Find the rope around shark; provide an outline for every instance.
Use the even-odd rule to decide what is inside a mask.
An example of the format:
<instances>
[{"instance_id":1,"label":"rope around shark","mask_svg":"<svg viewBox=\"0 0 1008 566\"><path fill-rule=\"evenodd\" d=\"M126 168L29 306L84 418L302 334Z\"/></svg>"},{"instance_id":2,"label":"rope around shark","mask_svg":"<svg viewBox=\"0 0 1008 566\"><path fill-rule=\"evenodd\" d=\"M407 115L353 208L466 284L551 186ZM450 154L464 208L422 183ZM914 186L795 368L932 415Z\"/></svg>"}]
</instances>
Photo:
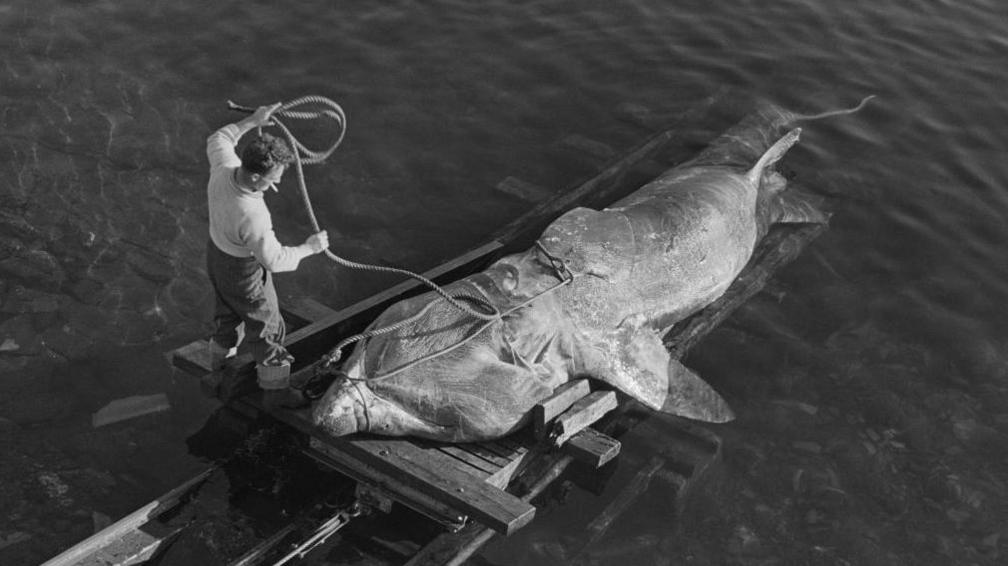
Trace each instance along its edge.
<instances>
[{"instance_id":1,"label":"rope around shark","mask_svg":"<svg viewBox=\"0 0 1008 566\"><path fill-rule=\"evenodd\" d=\"M339 147L347 131L347 121L345 113L336 102L326 97L317 95L306 95L283 104L272 116L272 123L283 132L294 152L294 160L300 195L314 232L321 231L308 191L303 166L323 163ZM426 285L454 307L472 317L491 323L501 319L503 315L485 299L465 294L451 295L428 278L405 269L354 262L341 257L328 249L323 253L340 266L358 270L391 273L408 276ZM307 147L296 138L280 117L285 119L302 120L330 119L336 123L339 133L334 142L323 150L313 150ZM343 339L321 360L324 367L328 367L339 361L346 346L360 340L397 331L426 314L427 307L414 316L389 326L371 330ZM254 108L237 104L229 100L228 107L232 110L248 113L254 112ZM483 308L489 312L480 312L460 302L468 301ZM303 110L298 108L313 104L321 106L321 110Z\"/></svg>"}]
</instances>

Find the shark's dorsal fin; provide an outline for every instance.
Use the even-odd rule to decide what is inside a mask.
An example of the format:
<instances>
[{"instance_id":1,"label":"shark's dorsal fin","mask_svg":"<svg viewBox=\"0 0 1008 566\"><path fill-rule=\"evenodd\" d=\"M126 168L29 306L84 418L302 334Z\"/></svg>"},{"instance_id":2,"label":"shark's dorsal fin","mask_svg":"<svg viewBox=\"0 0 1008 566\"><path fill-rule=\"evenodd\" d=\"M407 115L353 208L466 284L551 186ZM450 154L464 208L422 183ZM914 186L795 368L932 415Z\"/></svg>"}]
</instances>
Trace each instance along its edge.
<instances>
[{"instance_id":1,"label":"shark's dorsal fin","mask_svg":"<svg viewBox=\"0 0 1008 566\"><path fill-rule=\"evenodd\" d=\"M801 128L796 128L791 130L779 139L762 155L756 163L746 174L747 179L754 185L759 184L765 170L777 162L799 139L801 132Z\"/></svg>"}]
</instances>

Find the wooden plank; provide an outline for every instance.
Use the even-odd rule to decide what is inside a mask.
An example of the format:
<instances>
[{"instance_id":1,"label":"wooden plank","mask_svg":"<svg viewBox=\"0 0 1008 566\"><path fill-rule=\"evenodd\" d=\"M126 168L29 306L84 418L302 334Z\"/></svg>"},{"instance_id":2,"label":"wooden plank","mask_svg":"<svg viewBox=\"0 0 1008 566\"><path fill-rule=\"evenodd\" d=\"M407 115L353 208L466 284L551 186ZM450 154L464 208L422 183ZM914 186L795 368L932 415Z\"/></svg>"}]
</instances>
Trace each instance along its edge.
<instances>
[{"instance_id":1,"label":"wooden plank","mask_svg":"<svg viewBox=\"0 0 1008 566\"><path fill-rule=\"evenodd\" d=\"M482 447L510 461L526 453L529 450L524 446L515 444L507 439L499 439L492 441L479 443Z\"/></svg>"},{"instance_id":2,"label":"wooden plank","mask_svg":"<svg viewBox=\"0 0 1008 566\"><path fill-rule=\"evenodd\" d=\"M211 365L208 342L206 339L200 339L192 342L176 349L171 352L171 363L176 367L194 376L199 377L211 372Z\"/></svg>"},{"instance_id":3,"label":"wooden plank","mask_svg":"<svg viewBox=\"0 0 1008 566\"><path fill-rule=\"evenodd\" d=\"M610 160L616 155L616 151L609 145L603 142L589 138L579 134L572 134L563 138L561 142L563 145L598 159L606 160Z\"/></svg>"},{"instance_id":4,"label":"wooden plank","mask_svg":"<svg viewBox=\"0 0 1008 566\"><path fill-rule=\"evenodd\" d=\"M402 482L363 462L346 454L338 448L312 437L307 453L325 465L338 471L351 478L387 495L392 499L454 530L460 528L467 519L465 512L446 504L442 501L418 490L407 483Z\"/></svg>"},{"instance_id":5,"label":"wooden plank","mask_svg":"<svg viewBox=\"0 0 1008 566\"><path fill-rule=\"evenodd\" d=\"M533 409L532 417L534 432L537 438L543 438L548 432L547 425L576 402L590 393L590 386L587 379L579 379L562 384L556 388L551 396L538 403Z\"/></svg>"},{"instance_id":6,"label":"wooden plank","mask_svg":"<svg viewBox=\"0 0 1008 566\"><path fill-rule=\"evenodd\" d=\"M467 443L459 445L462 448L493 464L498 470L510 463L510 459L498 454L487 447L482 443Z\"/></svg>"},{"instance_id":7,"label":"wooden plank","mask_svg":"<svg viewBox=\"0 0 1008 566\"><path fill-rule=\"evenodd\" d=\"M473 474L485 481L491 475L500 468L487 461L465 450L459 446L451 445L440 445L433 449L441 451L450 457L454 458L465 464L466 468L471 468Z\"/></svg>"},{"instance_id":8,"label":"wooden plank","mask_svg":"<svg viewBox=\"0 0 1008 566\"><path fill-rule=\"evenodd\" d=\"M176 367L196 377L201 377L212 372L207 339L199 339L176 349L171 352L171 363ZM296 317L305 325L324 317L332 315L335 311L327 306L309 297L300 297L282 305L281 310ZM251 357L246 354L244 356L236 359L231 363L235 365L242 365L242 363L251 363Z\"/></svg>"},{"instance_id":9,"label":"wooden plank","mask_svg":"<svg viewBox=\"0 0 1008 566\"><path fill-rule=\"evenodd\" d=\"M617 440L592 428L588 427L580 431L569 439L563 446L563 451L572 456L578 461L586 464L596 469L601 467L618 456L621 450L621 443Z\"/></svg>"},{"instance_id":10,"label":"wooden plank","mask_svg":"<svg viewBox=\"0 0 1008 566\"><path fill-rule=\"evenodd\" d=\"M312 441L323 443L342 454L407 487L456 509L502 534L509 534L531 521L535 512L534 507L460 469L455 460L442 453L427 450L407 439L351 436L336 437L314 427L308 410L291 410L281 409L272 413L274 417L312 436ZM252 403L261 406L259 402Z\"/></svg>"},{"instance_id":11,"label":"wooden plank","mask_svg":"<svg viewBox=\"0 0 1008 566\"><path fill-rule=\"evenodd\" d=\"M503 490L509 485L517 472L522 469L525 464L527 459L531 457L531 452L527 450L523 452L517 453L515 457L511 459L509 463L501 468L487 479L486 482Z\"/></svg>"},{"instance_id":12,"label":"wooden plank","mask_svg":"<svg viewBox=\"0 0 1008 566\"><path fill-rule=\"evenodd\" d=\"M333 315L336 311L328 306L310 297L305 296L301 296L285 302L281 305L281 309L285 315L291 315L299 319L302 325L306 325L329 316Z\"/></svg>"},{"instance_id":13,"label":"wooden plank","mask_svg":"<svg viewBox=\"0 0 1008 566\"><path fill-rule=\"evenodd\" d=\"M204 482L216 470L217 469L213 466L151 502L45 562L42 566L66 566L75 565L88 561L90 556L98 556L114 554L123 539L138 543L146 541L145 545L137 546L139 552L152 545L156 548L156 544L143 534L137 534L138 530L161 514L175 507L181 499Z\"/></svg>"},{"instance_id":14,"label":"wooden plank","mask_svg":"<svg viewBox=\"0 0 1008 566\"><path fill-rule=\"evenodd\" d=\"M630 508L648 489L652 479L664 466L664 460L659 457L653 457L647 465L639 470L633 479L616 495L615 499L608 504L601 514L591 521L586 529L588 537L579 549L575 550L570 557L571 563L579 563L582 555L587 548L602 538L614 521Z\"/></svg>"},{"instance_id":15,"label":"wooden plank","mask_svg":"<svg viewBox=\"0 0 1008 566\"><path fill-rule=\"evenodd\" d=\"M551 196L554 193L547 188L510 176L502 180L496 185L496 189L501 192L514 196L525 201L534 203L543 201Z\"/></svg>"},{"instance_id":16,"label":"wooden plank","mask_svg":"<svg viewBox=\"0 0 1008 566\"><path fill-rule=\"evenodd\" d=\"M184 527L170 527L156 523L146 523L140 528L125 533L122 537L110 542L107 546L102 547L99 552L85 557L73 563L76 566L105 566L112 564L119 566L131 566L147 563L153 556L171 543Z\"/></svg>"},{"instance_id":17,"label":"wooden plank","mask_svg":"<svg viewBox=\"0 0 1008 566\"><path fill-rule=\"evenodd\" d=\"M405 566L457 566L463 563L493 536L494 532L483 525L473 523L454 533L444 533L428 544L409 560ZM541 493L564 472L572 461L572 457L564 455L543 461L544 466L535 473L537 479L521 495L521 501L529 502Z\"/></svg>"},{"instance_id":18,"label":"wooden plank","mask_svg":"<svg viewBox=\"0 0 1008 566\"><path fill-rule=\"evenodd\" d=\"M591 425L607 413L616 408L618 404L615 392L610 390L602 390L593 392L579 400L565 412L555 419L550 436L555 446L561 446L576 433Z\"/></svg>"},{"instance_id":19,"label":"wooden plank","mask_svg":"<svg viewBox=\"0 0 1008 566\"><path fill-rule=\"evenodd\" d=\"M534 507L495 487L480 481L473 481L473 477L452 467L444 466L443 462L411 443L372 439L361 439L347 440L327 438L326 441L335 447L400 481L466 512L474 519L503 534L510 534L530 522L536 512Z\"/></svg>"}]
</instances>

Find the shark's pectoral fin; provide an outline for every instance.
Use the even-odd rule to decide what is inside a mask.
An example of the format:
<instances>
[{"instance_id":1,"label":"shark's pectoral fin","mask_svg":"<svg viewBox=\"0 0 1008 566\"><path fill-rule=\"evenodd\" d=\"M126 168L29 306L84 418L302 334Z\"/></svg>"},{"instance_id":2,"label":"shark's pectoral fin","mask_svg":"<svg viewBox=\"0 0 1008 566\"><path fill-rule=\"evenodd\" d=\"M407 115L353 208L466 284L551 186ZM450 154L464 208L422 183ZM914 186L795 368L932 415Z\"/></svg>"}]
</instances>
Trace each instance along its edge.
<instances>
[{"instance_id":1,"label":"shark's pectoral fin","mask_svg":"<svg viewBox=\"0 0 1008 566\"><path fill-rule=\"evenodd\" d=\"M596 344L592 351L591 360L587 360L586 369L588 374L631 396L653 409L657 410L661 408L667 395L668 383L667 366L669 355L656 332L652 329L626 325Z\"/></svg>"},{"instance_id":2,"label":"shark's pectoral fin","mask_svg":"<svg viewBox=\"0 0 1008 566\"><path fill-rule=\"evenodd\" d=\"M736 417L728 404L715 390L692 371L675 359L669 359L667 372L669 385L666 399L660 409L663 412L683 417L702 421L720 423L731 421Z\"/></svg>"}]
</instances>

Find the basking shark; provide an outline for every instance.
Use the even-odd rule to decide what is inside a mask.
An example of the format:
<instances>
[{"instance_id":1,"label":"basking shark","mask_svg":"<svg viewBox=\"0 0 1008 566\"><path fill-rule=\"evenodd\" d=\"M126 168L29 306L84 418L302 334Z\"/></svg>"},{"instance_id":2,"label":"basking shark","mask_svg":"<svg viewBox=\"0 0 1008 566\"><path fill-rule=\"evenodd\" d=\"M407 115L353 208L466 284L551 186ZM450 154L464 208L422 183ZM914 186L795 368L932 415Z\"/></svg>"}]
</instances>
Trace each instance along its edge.
<instances>
[{"instance_id":1,"label":"basking shark","mask_svg":"<svg viewBox=\"0 0 1008 566\"><path fill-rule=\"evenodd\" d=\"M503 314L495 320L483 321L457 309L432 292L392 304L369 328L403 324L397 331L360 341L312 412L316 425L335 435L363 432L396 436L408 435L452 442L488 440L512 433L526 423L533 407L566 381L590 376L654 409L708 422L725 422L734 417L726 402L693 372L669 356L660 339L675 324L708 305L724 293L749 260L762 237L777 223L821 223L827 220L805 193L791 189L773 166L800 138L799 122L858 110L868 99L855 108L805 117L768 104L723 134L695 158L669 170L606 209L575 208L553 221L530 250L501 258L485 270L445 286L447 293L481 297Z\"/></svg>"}]
</instances>

